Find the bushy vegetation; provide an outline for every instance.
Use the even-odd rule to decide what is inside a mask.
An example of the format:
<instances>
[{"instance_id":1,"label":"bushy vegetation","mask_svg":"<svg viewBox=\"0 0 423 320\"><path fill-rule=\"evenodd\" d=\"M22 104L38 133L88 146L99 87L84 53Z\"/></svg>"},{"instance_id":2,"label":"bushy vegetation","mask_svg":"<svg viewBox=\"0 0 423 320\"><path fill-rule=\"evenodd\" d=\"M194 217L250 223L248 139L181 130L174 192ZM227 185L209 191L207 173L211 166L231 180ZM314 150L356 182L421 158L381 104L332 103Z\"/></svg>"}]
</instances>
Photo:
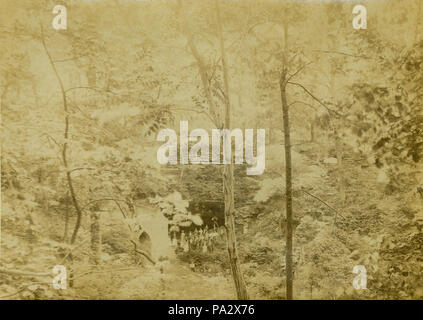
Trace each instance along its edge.
<instances>
[{"instance_id":1,"label":"bushy vegetation","mask_svg":"<svg viewBox=\"0 0 423 320\"><path fill-rule=\"evenodd\" d=\"M294 299L423 299L423 186L423 47L420 0L368 3L369 11L378 12L365 31L351 28L352 3L192 0L140 2L107 1L95 2L68 1L68 30L56 31L51 26L53 1L1 1L0 71L2 132L1 169L1 210L0 299L231 299L236 298L280 299L290 298L289 283L293 283ZM266 128L266 168L262 176L247 176L245 165L195 165L160 165L157 160L157 133L164 128L178 128L180 120L188 120L191 128ZM213 252L187 251L173 248L167 233L168 224L181 228L222 228ZM58 264L67 267L67 290L57 290L52 287L53 267ZM354 265L367 267L367 290L356 290L352 285ZM293 281L284 281L292 268ZM292 239L292 249L285 246Z\"/></svg>"}]
</instances>

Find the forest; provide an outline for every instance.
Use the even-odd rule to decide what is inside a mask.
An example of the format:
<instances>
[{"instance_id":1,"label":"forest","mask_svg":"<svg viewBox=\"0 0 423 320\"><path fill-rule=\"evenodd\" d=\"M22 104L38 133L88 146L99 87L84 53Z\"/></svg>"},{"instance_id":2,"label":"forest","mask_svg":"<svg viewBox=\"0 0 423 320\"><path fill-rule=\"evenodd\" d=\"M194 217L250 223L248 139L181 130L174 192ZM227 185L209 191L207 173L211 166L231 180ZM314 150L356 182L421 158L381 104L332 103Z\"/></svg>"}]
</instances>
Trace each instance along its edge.
<instances>
[{"instance_id":1,"label":"forest","mask_svg":"<svg viewBox=\"0 0 423 320\"><path fill-rule=\"evenodd\" d=\"M353 28L355 1L212 0L66 0L1 0L0 5L1 204L0 235L0 300L187 299L199 300L232 299L286 300L323 299L423 299L423 8L420 0L365 1L367 28ZM66 7L66 28L55 29L56 4ZM176 144L166 152L160 150L177 138ZM212 137L224 142L216 147Z\"/></svg>"}]
</instances>

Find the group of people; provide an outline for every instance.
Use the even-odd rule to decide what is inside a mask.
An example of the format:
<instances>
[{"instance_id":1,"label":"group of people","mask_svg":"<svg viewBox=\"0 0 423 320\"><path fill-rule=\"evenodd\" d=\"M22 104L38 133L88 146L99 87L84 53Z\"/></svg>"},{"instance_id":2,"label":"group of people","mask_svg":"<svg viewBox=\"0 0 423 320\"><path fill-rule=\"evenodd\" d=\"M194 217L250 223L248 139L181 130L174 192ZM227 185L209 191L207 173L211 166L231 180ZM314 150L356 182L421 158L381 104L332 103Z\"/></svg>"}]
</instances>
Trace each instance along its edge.
<instances>
[{"instance_id":1,"label":"group of people","mask_svg":"<svg viewBox=\"0 0 423 320\"><path fill-rule=\"evenodd\" d=\"M202 253L213 252L216 244L217 239L221 232L219 232L217 228L209 229L207 225L203 228L198 228L193 231L186 232L182 230L179 235L175 232L170 233L172 246L176 249L179 248L185 252L194 251L201 251Z\"/></svg>"}]
</instances>

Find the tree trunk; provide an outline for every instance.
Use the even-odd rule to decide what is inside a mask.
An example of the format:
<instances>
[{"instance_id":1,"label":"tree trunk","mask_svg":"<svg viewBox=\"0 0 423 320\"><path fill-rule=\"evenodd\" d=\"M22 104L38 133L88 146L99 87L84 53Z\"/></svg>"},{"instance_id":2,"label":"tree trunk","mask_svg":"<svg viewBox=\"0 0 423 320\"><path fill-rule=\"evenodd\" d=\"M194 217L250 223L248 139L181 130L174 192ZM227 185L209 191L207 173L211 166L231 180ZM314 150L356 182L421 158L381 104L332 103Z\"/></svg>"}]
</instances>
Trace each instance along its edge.
<instances>
[{"instance_id":1,"label":"tree trunk","mask_svg":"<svg viewBox=\"0 0 423 320\"><path fill-rule=\"evenodd\" d=\"M77 218L73 233L71 239L71 244L74 244L79 229L81 224L82 216L82 211L77 200L69 167L67 159L67 151L69 135L69 129L70 125L69 120L69 115L67 101L66 92L64 87L63 82L57 70L56 66L52 57L46 45L42 26L40 23L41 31L41 41L52 68L54 72L60 88L62 96L63 104L63 108L65 116L64 142L62 149L62 159L66 174L70 195L77 214Z\"/></svg>"},{"instance_id":2,"label":"tree trunk","mask_svg":"<svg viewBox=\"0 0 423 320\"><path fill-rule=\"evenodd\" d=\"M291 300L293 299L293 263L292 259L293 243L293 223L292 200L292 167L291 154L290 131L289 113L286 95L286 69L282 73L280 81L280 87L282 106L283 117L284 135L285 161L286 189L286 246L285 250L286 270L286 299Z\"/></svg>"},{"instance_id":3,"label":"tree trunk","mask_svg":"<svg viewBox=\"0 0 423 320\"><path fill-rule=\"evenodd\" d=\"M225 224L227 240L227 247L232 274L237 294L238 299L244 300L248 299L248 292L243 277L238 257L236 239L234 215L234 186L233 163L231 158L231 163L224 166L223 175L223 182L224 202L225 206L224 210L225 218ZM226 61L226 55L220 15L219 0L215 0L217 19L218 32L221 52L225 93L225 116L224 127L230 130L231 124L231 109L230 98L229 79Z\"/></svg>"},{"instance_id":4,"label":"tree trunk","mask_svg":"<svg viewBox=\"0 0 423 320\"><path fill-rule=\"evenodd\" d=\"M224 200L225 206L224 210L225 218L225 225L227 241L227 248L231 270L238 299L243 300L248 299L248 294L241 269L238 257L236 240L234 216L234 192L233 188L234 184L233 171L233 164L224 165L223 176L223 182Z\"/></svg>"},{"instance_id":5,"label":"tree trunk","mask_svg":"<svg viewBox=\"0 0 423 320\"><path fill-rule=\"evenodd\" d=\"M63 242L66 243L68 238L69 222L70 214L69 209L69 205L70 199L68 193L65 198L65 223L63 237Z\"/></svg>"},{"instance_id":6,"label":"tree trunk","mask_svg":"<svg viewBox=\"0 0 423 320\"><path fill-rule=\"evenodd\" d=\"M283 68L280 79L280 88L282 108L283 117L284 137L285 160L286 192L286 245L285 249L286 289L286 300L293 300L293 221L292 198L292 169L291 150L290 133L289 110L286 94L287 74L287 61L286 57L288 52L287 38L288 40L288 27L286 23L284 26L284 35L285 47L283 60ZM281 228L282 226L283 219L281 219Z\"/></svg>"},{"instance_id":7,"label":"tree trunk","mask_svg":"<svg viewBox=\"0 0 423 320\"><path fill-rule=\"evenodd\" d=\"M100 264L101 262L101 251L102 253L101 246L101 225L100 221L101 216L99 211L93 211L91 212L90 217L91 223L90 227L91 239L91 247L92 253L91 260L93 264Z\"/></svg>"},{"instance_id":8,"label":"tree trunk","mask_svg":"<svg viewBox=\"0 0 423 320\"><path fill-rule=\"evenodd\" d=\"M315 140L315 119L313 119L310 124L310 142L314 142Z\"/></svg>"},{"instance_id":9,"label":"tree trunk","mask_svg":"<svg viewBox=\"0 0 423 320\"><path fill-rule=\"evenodd\" d=\"M230 130L230 112L229 85L228 74L226 64L226 59L220 15L219 3L215 1L220 46L222 57L222 64L224 80L225 100L225 119L223 124L218 115L218 104L213 100L213 96L209 81L209 76L206 62L204 61L195 44L192 33L187 24L187 18L184 13L181 0L178 0L178 9L180 12L182 20L182 28L187 38L187 42L192 54L197 62L200 76L208 105L212 121L218 127L224 127ZM234 212L234 190L233 163L224 166L223 174L222 176L225 207L224 211L225 217L225 223L227 242L227 247L232 275L236 289L238 299L248 299L248 294L242 274L238 257L235 231Z\"/></svg>"},{"instance_id":10,"label":"tree trunk","mask_svg":"<svg viewBox=\"0 0 423 320\"><path fill-rule=\"evenodd\" d=\"M67 151L69 135L69 127L70 127L68 106L67 102L67 98L65 88L62 80L58 72L54 61L47 47L44 36L43 27L40 21L41 35L41 41L44 49L57 80L61 91L62 97L65 124L64 133L64 141L62 149L62 158L64 169L65 167L67 181L70 195L73 204L77 215L77 217L73 233L71 238L70 245L75 243L77 234L81 225L82 217L82 211L77 200L69 167L67 157ZM69 269L70 278L69 283L69 287L73 287L74 282L73 279L73 271L71 266ZM68 257L69 260L72 264L73 256L71 252Z\"/></svg>"},{"instance_id":11,"label":"tree trunk","mask_svg":"<svg viewBox=\"0 0 423 320\"><path fill-rule=\"evenodd\" d=\"M342 141L340 137L337 135L340 133L336 133L336 135L335 140L336 138L335 145L337 162L338 180L339 191L339 195L341 206L343 206L345 202L346 198L345 185L343 174L343 158Z\"/></svg>"}]
</instances>

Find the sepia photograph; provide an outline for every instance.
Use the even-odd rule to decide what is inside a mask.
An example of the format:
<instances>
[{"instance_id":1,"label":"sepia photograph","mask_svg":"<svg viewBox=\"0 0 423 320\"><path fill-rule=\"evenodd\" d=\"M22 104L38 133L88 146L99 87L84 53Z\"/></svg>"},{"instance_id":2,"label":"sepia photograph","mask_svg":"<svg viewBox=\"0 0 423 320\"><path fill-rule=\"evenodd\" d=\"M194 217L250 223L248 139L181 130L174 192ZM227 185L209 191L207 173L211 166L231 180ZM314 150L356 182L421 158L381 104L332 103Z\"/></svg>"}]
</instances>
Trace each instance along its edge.
<instances>
[{"instance_id":1,"label":"sepia photograph","mask_svg":"<svg viewBox=\"0 0 423 320\"><path fill-rule=\"evenodd\" d=\"M196 317L227 314L256 315L258 300L423 300L423 0L0 0L1 201L0 222L0 300L168 300L164 314ZM184 300L250 300L225 306L223 301L209 308L180 303Z\"/></svg>"}]
</instances>

